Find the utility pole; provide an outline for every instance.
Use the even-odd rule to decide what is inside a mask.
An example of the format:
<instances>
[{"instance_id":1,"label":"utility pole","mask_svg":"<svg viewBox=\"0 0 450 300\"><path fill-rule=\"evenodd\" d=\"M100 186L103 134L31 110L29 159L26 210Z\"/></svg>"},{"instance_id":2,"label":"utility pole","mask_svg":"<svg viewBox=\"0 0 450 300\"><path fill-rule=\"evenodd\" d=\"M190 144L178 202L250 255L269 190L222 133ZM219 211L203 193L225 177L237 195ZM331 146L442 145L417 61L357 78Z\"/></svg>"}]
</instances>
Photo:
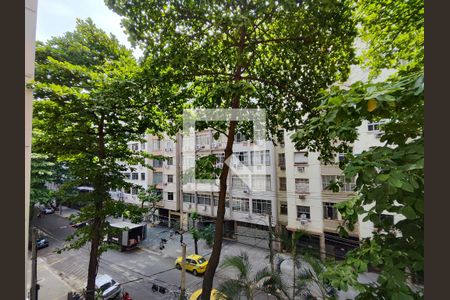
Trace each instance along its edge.
<instances>
[{"instance_id":1,"label":"utility pole","mask_svg":"<svg viewBox=\"0 0 450 300\"><path fill-rule=\"evenodd\" d=\"M270 214L268 215L269 221L268 227L269 229L269 258L270 262L271 272L275 272L273 271L275 270L274 265L273 241L272 222L272 215Z\"/></svg>"},{"instance_id":2,"label":"utility pole","mask_svg":"<svg viewBox=\"0 0 450 300\"><path fill-rule=\"evenodd\" d=\"M181 280L181 287L180 300L185 300L186 298L186 245L185 243L181 243L182 251L182 261Z\"/></svg>"},{"instance_id":3,"label":"utility pole","mask_svg":"<svg viewBox=\"0 0 450 300\"><path fill-rule=\"evenodd\" d=\"M32 261L31 278L30 299L31 300L38 300L37 276L37 250L36 243L37 235L37 231L35 227L33 227L32 230L32 237L31 235L32 241Z\"/></svg>"}]
</instances>

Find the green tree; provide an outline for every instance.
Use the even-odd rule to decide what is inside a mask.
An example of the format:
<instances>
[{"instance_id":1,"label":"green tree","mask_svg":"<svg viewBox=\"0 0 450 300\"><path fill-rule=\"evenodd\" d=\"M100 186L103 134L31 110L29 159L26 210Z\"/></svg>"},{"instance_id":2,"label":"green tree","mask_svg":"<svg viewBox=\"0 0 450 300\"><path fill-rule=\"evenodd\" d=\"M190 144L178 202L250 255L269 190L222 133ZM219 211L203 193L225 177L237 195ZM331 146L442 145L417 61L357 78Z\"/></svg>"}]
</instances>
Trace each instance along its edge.
<instances>
[{"instance_id":1,"label":"green tree","mask_svg":"<svg viewBox=\"0 0 450 300\"><path fill-rule=\"evenodd\" d=\"M377 230L371 239L363 240L360 248L349 253L344 261L329 269L328 277L334 286L346 289L349 284L360 289L359 299L416 299L424 296L408 283L408 278L417 272L423 274L424 252L424 128L423 118L424 96L423 53L423 1L358 1L357 17L361 25L361 32L364 39L371 39L364 57L374 74L381 72L381 68L396 67L399 71L383 82L357 82L345 90L335 87L324 93L322 105L316 109L317 115L310 118L302 129L294 135L297 148L308 148L313 151L320 151L322 161L331 162L336 153L349 152L341 165L347 178L357 176L356 186L357 196L337 206L346 222L340 233L345 235L348 229L352 230L358 219L373 222ZM381 140L385 146L374 147L357 155L351 154L351 145L358 137L357 127L361 126L363 119L372 122L387 120L381 127ZM367 271L369 265L381 269L377 282L370 285L362 285L356 281L356 274ZM402 215L402 220L392 223L379 216L384 212Z\"/></svg>"},{"instance_id":2,"label":"green tree","mask_svg":"<svg viewBox=\"0 0 450 300\"><path fill-rule=\"evenodd\" d=\"M281 298L280 291L281 279L279 274L270 271L270 269L266 267L258 271L252 277L252 266L249 261L248 254L242 251L240 255L225 257L221 265L222 268L233 268L237 273L237 279L228 279L221 283L218 289L221 293L230 299L240 299L243 295L246 299L253 300L257 295L258 291L272 294L279 299Z\"/></svg>"},{"instance_id":3,"label":"green tree","mask_svg":"<svg viewBox=\"0 0 450 300\"><path fill-rule=\"evenodd\" d=\"M109 216L119 217L127 208L126 204L111 199L109 190L132 186L124 181L125 164L132 165L145 165L145 156L143 152L134 152L126 146L129 141L140 141L147 128L151 132L160 132L164 116L152 98L148 96L152 88L141 84L141 70L132 55L131 51L120 45L114 36L109 36L93 24L91 19L84 21L78 19L76 29L61 36L52 38L45 43L37 42L36 53L36 80L33 84L34 96L33 126L36 133L33 145L33 149L40 153L47 153L68 165L73 179L64 185L63 191L73 191L78 185L88 185L94 187L91 193L77 193L73 200L80 201L84 204L76 221L93 220L90 225L77 230L74 235L69 237L70 245L62 249L78 248L90 241L90 253L86 294L87 299L94 300L95 282L100 256L109 246L103 243L103 237L112 230L105 218Z\"/></svg>"},{"instance_id":4,"label":"green tree","mask_svg":"<svg viewBox=\"0 0 450 300\"><path fill-rule=\"evenodd\" d=\"M35 153L32 153L31 160L31 172L30 195L30 204L32 208L36 204L49 204L52 198L52 191L46 185L50 183L55 182L56 168L56 163L51 160L47 155Z\"/></svg>"},{"instance_id":5,"label":"green tree","mask_svg":"<svg viewBox=\"0 0 450 300\"><path fill-rule=\"evenodd\" d=\"M155 185L153 185L144 190L141 190L138 194L138 199L140 200L141 204L141 209L148 208L143 212L148 216L150 216L152 220L158 208L157 204L162 201L162 196L160 192L158 192Z\"/></svg>"},{"instance_id":6,"label":"green tree","mask_svg":"<svg viewBox=\"0 0 450 300\"><path fill-rule=\"evenodd\" d=\"M194 240L194 248L195 254L199 255L198 254L198 241L201 237L201 233L199 229L197 227L197 221L199 218L199 214L195 211L191 213L190 212L190 217L193 223L193 225L191 229L190 228L190 233L191 233Z\"/></svg>"},{"instance_id":7,"label":"green tree","mask_svg":"<svg viewBox=\"0 0 450 300\"><path fill-rule=\"evenodd\" d=\"M354 53L352 46L356 32L347 0L324 0L242 1L163 1L105 0L106 4L124 18L123 23L132 41L144 49L146 74L154 82L158 82L160 98L166 101L180 100L186 107L203 108L261 108L268 111L267 126L273 139L281 136L281 128L289 130L301 125L304 116L316 105L316 95L319 90L339 80L345 80L349 72L349 64L353 61ZM225 164L219 176L220 188L213 251L204 277L202 299L209 299L216 269L219 263L222 244L226 189L229 167ZM234 136L238 125L236 121L198 124L198 130L208 126L226 134L225 160L232 156Z\"/></svg>"}]
</instances>

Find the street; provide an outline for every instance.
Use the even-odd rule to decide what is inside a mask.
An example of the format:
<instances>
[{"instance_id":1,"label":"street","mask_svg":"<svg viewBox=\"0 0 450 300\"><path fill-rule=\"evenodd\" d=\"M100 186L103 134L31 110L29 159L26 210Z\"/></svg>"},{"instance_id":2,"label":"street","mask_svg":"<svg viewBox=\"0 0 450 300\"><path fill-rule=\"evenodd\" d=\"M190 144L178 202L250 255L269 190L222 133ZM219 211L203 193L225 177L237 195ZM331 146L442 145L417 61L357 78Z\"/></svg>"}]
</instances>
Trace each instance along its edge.
<instances>
[{"instance_id":1,"label":"street","mask_svg":"<svg viewBox=\"0 0 450 300\"><path fill-rule=\"evenodd\" d=\"M116 250L109 250L101 256L98 274L107 274L122 285L125 291L129 292L133 299L175 299L179 288L180 276L180 271L175 269L173 259L159 252L142 247L126 252L120 252ZM78 250L65 251L60 254L54 253L56 249L63 246L65 238L75 230L69 224L69 220L56 214L52 214L36 220L36 226L45 233L51 246L38 251L38 257L52 273L56 274L74 290L79 291L85 287L87 280L87 269L89 258L88 244ZM202 277L197 277L187 272L186 281L188 296L197 289L201 287ZM38 269L38 282L42 285L41 290L53 283L40 275L44 274ZM164 295L160 293L152 293L153 283L164 287L168 290Z\"/></svg>"}]
</instances>

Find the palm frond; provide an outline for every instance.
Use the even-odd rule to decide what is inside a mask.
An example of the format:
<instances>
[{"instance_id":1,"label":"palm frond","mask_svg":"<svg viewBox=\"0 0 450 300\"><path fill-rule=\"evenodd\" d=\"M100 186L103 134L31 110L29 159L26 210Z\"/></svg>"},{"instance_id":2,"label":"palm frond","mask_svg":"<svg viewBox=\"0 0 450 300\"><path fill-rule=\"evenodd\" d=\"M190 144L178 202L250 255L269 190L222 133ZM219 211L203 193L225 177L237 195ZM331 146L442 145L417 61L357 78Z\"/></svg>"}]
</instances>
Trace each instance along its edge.
<instances>
[{"instance_id":1,"label":"palm frond","mask_svg":"<svg viewBox=\"0 0 450 300\"><path fill-rule=\"evenodd\" d=\"M244 293L246 289L245 287L240 280L230 279L225 281L219 285L218 290L229 299L238 299L240 295L244 294Z\"/></svg>"},{"instance_id":2,"label":"palm frond","mask_svg":"<svg viewBox=\"0 0 450 300\"><path fill-rule=\"evenodd\" d=\"M238 275L241 280L249 281L248 280L248 276L251 271L251 265L250 265L248 256L245 252L241 252L241 254L239 255L233 256L229 256L225 257L225 258L221 265L222 268L232 268L238 271L239 275Z\"/></svg>"}]
</instances>

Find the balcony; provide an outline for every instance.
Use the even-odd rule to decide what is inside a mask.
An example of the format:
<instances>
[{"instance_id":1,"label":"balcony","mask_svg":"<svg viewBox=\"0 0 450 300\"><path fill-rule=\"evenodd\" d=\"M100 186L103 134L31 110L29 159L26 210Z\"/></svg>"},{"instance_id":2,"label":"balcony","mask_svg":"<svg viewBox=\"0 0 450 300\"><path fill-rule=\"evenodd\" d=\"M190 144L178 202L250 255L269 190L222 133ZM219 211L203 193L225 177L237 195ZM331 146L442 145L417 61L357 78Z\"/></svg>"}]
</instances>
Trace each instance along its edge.
<instances>
[{"instance_id":1,"label":"balcony","mask_svg":"<svg viewBox=\"0 0 450 300\"><path fill-rule=\"evenodd\" d=\"M338 227L342 225L343 225L343 220L331 219L324 219L323 221L323 225L324 231L326 231L336 233L338 232ZM359 224L357 223L356 222L354 230L351 233L354 235L358 235L359 233Z\"/></svg>"}]
</instances>

